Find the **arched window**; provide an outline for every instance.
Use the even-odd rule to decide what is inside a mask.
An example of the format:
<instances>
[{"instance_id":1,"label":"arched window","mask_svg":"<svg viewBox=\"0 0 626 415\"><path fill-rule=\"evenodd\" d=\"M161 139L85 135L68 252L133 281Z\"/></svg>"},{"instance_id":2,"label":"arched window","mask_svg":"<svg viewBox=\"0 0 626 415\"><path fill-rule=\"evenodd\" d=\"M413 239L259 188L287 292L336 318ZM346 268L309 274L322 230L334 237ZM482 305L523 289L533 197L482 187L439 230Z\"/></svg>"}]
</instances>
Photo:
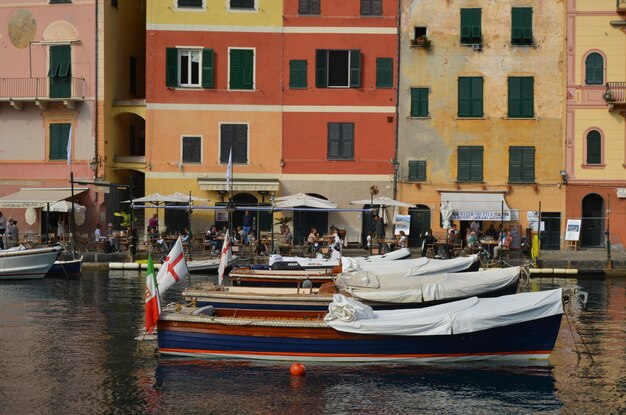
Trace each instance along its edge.
<instances>
[{"instance_id":1,"label":"arched window","mask_svg":"<svg viewBox=\"0 0 626 415\"><path fill-rule=\"evenodd\" d=\"M596 130L593 130L588 132L586 139L586 164L602 164L601 140L601 136L600 132Z\"/></svg>"},{"instance_id":2,"label":"arched window","mask_svg":"<svg viewBox=\"0 0 626 415\"><path fill-rule=\"evenodd\" d=\"M586 75L585 82L588 85L603 85L604 83L603 77L604 73L604 60L602 56L598 53L595 52L588 55L585 61L585 71Z\"/></svg>"}]
</instances>

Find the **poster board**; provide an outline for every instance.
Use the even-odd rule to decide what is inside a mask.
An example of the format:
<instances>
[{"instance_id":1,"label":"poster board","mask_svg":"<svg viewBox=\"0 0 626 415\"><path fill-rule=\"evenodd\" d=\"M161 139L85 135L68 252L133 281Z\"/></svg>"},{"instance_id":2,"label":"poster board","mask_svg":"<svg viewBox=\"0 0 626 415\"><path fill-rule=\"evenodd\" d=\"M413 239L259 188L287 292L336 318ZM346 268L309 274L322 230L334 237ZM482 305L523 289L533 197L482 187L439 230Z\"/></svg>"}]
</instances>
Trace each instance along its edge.
<instances>
[{"instance_id":1,"label":"poster board","mask_svg":"<svg viewBox=\"0 0 626 415\"><path fill-rule=\"evenodd\" d=\"M523 226L519 223L512 223L510 226L510 230L512 238L510 249L520 249L521 245L522 227Z\"/></svg>"},{"instance_id":2,"label":"poster board","mask_svg":"<svg viewBox=\"0 0 626 415\"><path fill-rule=\"evenodd\" d=\"M395 224L394 235L399 235L400 231L404 231L406 235L409 235L410 231L410 215L399 215L399 214L395 216Z\"/></svg>"},{"instance_id":3,"label":"poster board","mask_svg":"<svg viewBox=\"0 0 626 415\"><path fill-rule=\"evenodd\" d=\"M581 219L568 219L566 227L565 240L568 241L579 241L581 225Z\"/></svg>"}]
</instances>

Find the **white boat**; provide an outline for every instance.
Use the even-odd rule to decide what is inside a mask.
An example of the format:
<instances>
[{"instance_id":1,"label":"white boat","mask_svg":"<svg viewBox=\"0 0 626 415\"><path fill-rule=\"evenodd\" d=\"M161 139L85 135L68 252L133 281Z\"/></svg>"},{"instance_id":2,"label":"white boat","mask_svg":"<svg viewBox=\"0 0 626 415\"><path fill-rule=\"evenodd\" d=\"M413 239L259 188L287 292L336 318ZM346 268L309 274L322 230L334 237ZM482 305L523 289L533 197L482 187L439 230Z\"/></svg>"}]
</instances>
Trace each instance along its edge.
<instances>
[{"instance_id":1,"label":"white boat","mask_svg":"<svg viewBox=\"0 0 626 415\"><path fill-rule=\"evenodd\" d=\"M36 279L43 278L52 266L64 249L61 245L56 245L50 247L27 249L22 246L17 247L6 250L0 250L0 279L5 280Z\"/></svg>"},{"instance_id":2,"label":"white boat","mask_svg":"<svg viewBox=\"0 0 626 415\"><path fill-rule=\"evenodd\" d=\"M268 264L269 269L276 270L303 270L308 269L331 268L337 267L346 261L345 256L339 259L331 258L324 258L320 253L314 258L291 256L271 255ZM406 259L412 254L408 248L402 248L382 255L374 255L366 257L352 257L351 260L358 262L380 262Z\"/></svg>"},{"instance_id":3,"label":"white boat","mask_svg":"<svg viewBox=\"0 0 626 415\"><path fill-rule=\"evenodd\" d=\"M189 272L204 272L213 270L217 270L219 268L220 258L216 256L216 258L193 260L187 261L187 267ZM240 256L233 255L226 266L231 266L235 264L238 260Z\"/></svg>"},{"instance_id":4,"label":"white boat","mask_svg":"<svg viewBox=\"0 0 626 415\"><path fill-rule=\"evenodd\" d=\"M460 272L477 271L480 265L477 254L468 256L442 260L424 257L413 259L407 259L400 261L373 261L375 262L361 261L358 259L346 258L343 263L343 272L371 272L379 276L394 276L398 277L407 276L415 276L451 272Z\"/></svg>"}]
</instances>

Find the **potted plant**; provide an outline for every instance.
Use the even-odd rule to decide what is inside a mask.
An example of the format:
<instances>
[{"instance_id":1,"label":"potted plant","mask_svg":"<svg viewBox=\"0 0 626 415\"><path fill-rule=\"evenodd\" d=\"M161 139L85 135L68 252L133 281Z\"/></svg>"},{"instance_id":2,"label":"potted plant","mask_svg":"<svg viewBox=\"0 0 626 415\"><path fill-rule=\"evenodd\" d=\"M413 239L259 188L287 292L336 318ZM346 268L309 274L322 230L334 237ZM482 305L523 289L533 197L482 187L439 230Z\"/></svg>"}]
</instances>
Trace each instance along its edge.
<instances>
[{"instance_id":1,"label":"potted plant","mask_svg":"<svg viewBox=\"0 0 626 415\"><path fill-rule=\"evenodd\" d=\"M114 212L114 216L123 218L122 219L120 225L123 229L124 228L130 229L131 225L131 221L130 220L131 216L130 213L125 212L121 211L122 212ZM133 222L136 222L137 218L133 216Z\"/></svg>"},{"instance_id":2,"label":"potted plant","mask_svg":"<svg viewBox=\"0 0 626 415\"><path fill-rule=\"evenodd\" d=\"M430 48L431 44L431 42L426 35L421 35L417 37L412 41L412 45L425 48Z\"/></svg>"}]
</instances>

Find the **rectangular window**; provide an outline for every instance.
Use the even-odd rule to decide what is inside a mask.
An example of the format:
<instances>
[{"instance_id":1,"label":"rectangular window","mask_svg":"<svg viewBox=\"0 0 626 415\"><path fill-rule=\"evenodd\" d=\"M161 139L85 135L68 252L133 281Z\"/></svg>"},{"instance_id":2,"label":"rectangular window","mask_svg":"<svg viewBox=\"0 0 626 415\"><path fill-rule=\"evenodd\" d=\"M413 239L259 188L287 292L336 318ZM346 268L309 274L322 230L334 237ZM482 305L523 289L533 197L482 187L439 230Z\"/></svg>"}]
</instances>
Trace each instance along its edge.
<instances>
[{"instance_id":1,"label":"rectangular window","mask_svg":"<svg viewBox=\"0 0 626 415\"><path fill-rule=\"evenodd\" d=\"M517 8L512 8L511 43L514 45L532 45L532 8L525 7L523 8Z\"/></svg>"},{"instance_id":2,"label":"rectangular window","mask_svg":"<svg viewBox=\"0 0 626 415\"><path fill-rule=\"evenodd\" d=\"M328 123L328 160L354 160L354 123Z\"/></svg>"},{"instance_id":3,"label":"rectangular window","mask_svg":"<svg viewBox=\"0 0 626 415\"><path fill-rule=\"evenodd\" d=\"M49 0L49 4L56 4L67 3L71 3L71 0Z\"/></svg>"},{"instance_id":4,"label":"rectangular window","mask_svg":"<svg viewBox=\"0 0 626 415\"><path fill-rule=\"evenodd\" d=\"M229 54L230 58L229 65L229 72L230 76L229 83L229 89L234 90L254 90L254 50L250 49L230 49Z\"/></svg>"},{"instance_id":5,"label":"rectangular window","mask_svg":"<svg viewBox=\"0 0 626 415\"><path fill-rule=\"evenodd\" d=\"M180 8L202 8L203 6L203 0L177 0L177 6Z\"/></svg>"},{"instance_id":6,"label":"rectangular window","mask_svg":"<svg viewBox=\"0 0 626 415\"><path fill-rule=\"evenodd\" d=\"M483 77L459 77L458 82L458 117L483 117Z\"/></svg>"},{"instance_id":7,"label":"rectangular window","mask_svg":"<svg viewBox=\"0 0 626 415\"><path fill-rule=\"evenodd\" d=\"M299 0L298 14L303 15L320 15L320 4L321 0Z\"/></svg>"},{"instance_id":8,"label":"rectangular window","mask_svg":"<svg viewBox=\"0 0 626 415\"><path fill-rule=\"evenodd\" d=\"M50 63L48 77L50 77L50 98L66 98L71 96L71 78L72 74L71 65L71 45L58 45L49 47Z\"/></svg>"},{"instance_id":9,"label":"rectangular window","mask_svg":"<svg viewBox=\"0 0 626 415\"><path fill-rule=\"evenodd\" d=\"M426 181L426 168L427 162L424 160L409 160L409 174L408 181Z\"/></svg>"},{"instance_id":10,"label":"rectangular window","mask_svg":"<svg viewBox=\"0 0 626 415\"><path fill-rule=\"evenodd\" d=\"M376 84L377 88L393 88L393 58L376 58Z\"/></svg>"},{"instance_id":11,"label":"rectangular window","mask_svg":"<svg viewBox=\"0 0 626 415\"><path fill-rule=\"evenodd\" d=\"M214 68L213 70L214 54L213 49L188 49L166 48L166 86L171 87L192 87L213 88Z\"/></svg>"},{"instance_id":12,"label":"rectangular window","mask_svg":"<svg viewBox=\"0 0 626 415\"><path fill-rule=\"evenodd\" d=\"M330 87L357 88L360 86L361 72L361 55L360 50L332 50L318 49L316 52L316 87L321 88Z\"/></svg>"},{"instance_id":13,"label":"rectangular window","mask_svg":"<svg viewBox=\"0 0 626 415\"><path fill-rule=\"evenodd\" d=\"M255 9L255 0L230 0L230 8L233 9Z\"/></svg>"},{"instance_id":14,"label":"rectangular window","mask_svg":"<svg viewBox=\"0 0 626 415\"><path fill-rule=\"evenodd\" d=\"M534 77L508 77L508 118L534 118Z\"/></svg>"},{"instance_id":15,"label":"rectangular window","mask_svg":"<svg viewBox=\"0 0 626 415\"><path fill-rule=\"evenodd\" d=\"M360 14L363 16L382 16L382 0L361 0Z\"/></svg>"},{"instance_id":16,"label":"rectangular window","mask_svg":"<svg viewBox=\"0 0 626 415\"><path fill-rule=\"evenodd\" d=\"M289 84L290 88L307 88L307 60L290 60L290 80Z\"/></svg>"},{"instance_id":17,"label":"rectangular window","mask_svg":"<svg viewBox=\"0 0 626 415\"><path fill-rule=\"evenodd\" d=\"M511 146L509 149L509 182L514 183L535 183L535 147L515 146Z\"/></svg>"},{"instance_id":18,"label":"rectangular window","mask_svg":"<svg viewBox=\"0 0 626 415\"><path fill-rule=\"evenodd\" d=\"M410 117L428 117L429 115L428 99L429 93L429 88L411 88L411 98Z\"/></svg>"},{"instance_id":19,"label":"rectangular window","mask_svg":"<svg viewBox=\"0 0 626 415\"><path fill-rule=\"evenodd\" d=\"M182 163L201 163L201 137L197 136L183 136L182 139Z\"/></svg>"},{"instance_id":20,"label":"rectangular window","mask_svg":"<svg viewBox=\"0 0 626 415\"><path fill-rule=\"evenodd\" d=\"M483 146L458 146L458 153L457 180L459 182L483 182Z\"/></svg>"},{"instance_id":21,"label":"rectangular window","mask_svg":"<svg viewBox=\"0 0 626 415\"><path fill-rule=\"evenodd\" d=\"M49 125L49 160L67 160L67 147L71 130L71 123L53 123Z\"/></svg>"},{"instance_id":22,"label":"rectangular window","mask_svg":"<svg viewBox=\"0 0 626 415\"><path fill-rule=\"evenodd\" d=\"M224 164L228 164L229 156L232 147L232 162L238 164L248 164L248 124L222 124L220 127L220 163Z\"/></svg>"},{"instance_id":23,"label":"rectangular window","mask_svg":"<svg viewBox=\"0 0 626 415\"><path fill-rule=\"evenodd\" d=\"M461 9L461 44L478 44L482 43L481 22L481 8L467 8Z\"/></svg>"}]
</instances>

